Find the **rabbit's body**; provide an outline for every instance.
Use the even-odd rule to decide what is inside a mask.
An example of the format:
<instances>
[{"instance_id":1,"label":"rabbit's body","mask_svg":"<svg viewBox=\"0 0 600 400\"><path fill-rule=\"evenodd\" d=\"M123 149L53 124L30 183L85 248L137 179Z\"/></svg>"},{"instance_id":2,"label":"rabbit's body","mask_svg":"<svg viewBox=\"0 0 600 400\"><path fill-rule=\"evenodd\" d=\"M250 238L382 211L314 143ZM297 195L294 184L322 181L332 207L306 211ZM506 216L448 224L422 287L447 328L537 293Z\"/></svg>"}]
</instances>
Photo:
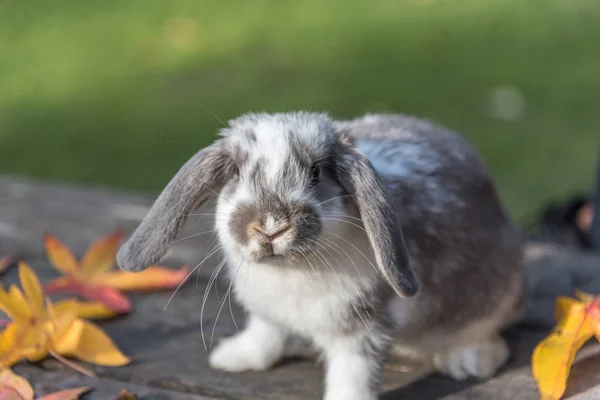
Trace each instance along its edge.
<instances>
[{"instance_id":1,"label":"rabbit's body","mask_svg":"<svg viewBox=\"0 0 600 400\"><path fill-rule=\"evenodd\" d=\"M521 306L522 285L521 244L519 234L508 218L501 205L491 178L483 162L464 139L456 134L428 122L400 115L375 115L342 124L357 138L356 146L369 158L384 181L397 209L412 265L421 283L420 293L408 301L394 297L391 308L402 317L396 318L399 323L398 334L402 339L421 341L426 332L440 330L443 335L457 329L464 329L468 320L482 323L487 320L496 320L499 326L514 318Z\"/></svg>"},{"instance_id":2,"label":"rabbit's body","mask_svg":"<svg viewBox=\"0 0 600 400\"><path fill-rule=\"evenodd\" d=\"M519 237L502 208L487 169L469 145L456 134L426 122L398 115L372 115L354 121L336 122L321 114L294 113L290 114L251 114L232 121L219 142L189 161L167 187L138 231L119 254L119 264L131 270L156 262L175 235L185 216L207 198L206 188L222 189L216 208L216 230L228 260L226 266L236 300L250 313L247 325L241 332L221 342L209 357L212 367L232 371L268 369L285 356L321 353L327 365L325 400L372 400L377 397L380 369L393 339L400 350L432 358L438 369L457 379L490 376L508 359L508 348L498 333L518 316L522 293L521 251Z\"/></svg>"}]
</instances>

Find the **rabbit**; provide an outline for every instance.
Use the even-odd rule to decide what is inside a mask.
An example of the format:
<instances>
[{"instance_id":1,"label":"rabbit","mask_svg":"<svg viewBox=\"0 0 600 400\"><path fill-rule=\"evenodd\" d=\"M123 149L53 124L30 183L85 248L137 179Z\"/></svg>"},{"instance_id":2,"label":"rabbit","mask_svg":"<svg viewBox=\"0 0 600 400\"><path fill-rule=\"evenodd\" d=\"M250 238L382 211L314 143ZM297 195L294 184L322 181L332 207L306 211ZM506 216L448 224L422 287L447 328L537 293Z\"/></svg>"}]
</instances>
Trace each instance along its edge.
<instances>
[{"instance_id":1,"label":"rabbit","mask_svg":"<svg viewBox=\"0 0 600 400\"><path fill-rule=\"evenodd\" d=\"M518 319L523 307L522 240L502 204L490 174L474 149L457 133L420 118L397 114L370 114L351 120L337 120L325 113L302 111L282 113L248 113L231 120L214 143L195 154L170 181L132 236L118 249L117 264L126 271L138 271L163 259L187 216L217 193L215 228L227 260L226 269L235 299L249 314L243 330L221 341L209 355L210 367L231 372L268 370L285 357L319 355L325 365L324 400L377 400L382 368L391 351L431 362L438 371L456 380L492 377L507 361L511 352L500 333Z\"/></svg>"}]
</instances>

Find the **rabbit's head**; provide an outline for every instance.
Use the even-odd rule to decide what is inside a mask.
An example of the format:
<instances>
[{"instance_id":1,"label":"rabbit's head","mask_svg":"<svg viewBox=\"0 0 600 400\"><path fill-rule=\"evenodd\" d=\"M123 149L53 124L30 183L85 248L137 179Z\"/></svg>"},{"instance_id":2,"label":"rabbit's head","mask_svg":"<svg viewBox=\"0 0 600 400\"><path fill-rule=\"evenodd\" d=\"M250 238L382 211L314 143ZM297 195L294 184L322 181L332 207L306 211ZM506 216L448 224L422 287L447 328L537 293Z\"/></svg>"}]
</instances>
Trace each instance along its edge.
<instances>
[{"instance_id":1,"label":"rabbit's head","mask_svg":"<svg viewBox=\"0 0 600 400\"><path fill-rule=\"evenodd\" d=\"M397 293L404 297L414 296L418 289L418 284L410 266L398 218L384 185L368 159L355 148L351 137L338 129L327 115L300 112L285 114L248 114L231 121L214 144L198 152L180 170L163 191L136 231L120 250L117 257L119 266L124 270L137 271L157 262L164 256L187 216L214 194L219 193L215 216L217 233L228 249L253 262L291 262L315 250L320 236L325 232L342 232L348 207L355 207L359 214L381 272Z\"/></svg>"}]
</instances>

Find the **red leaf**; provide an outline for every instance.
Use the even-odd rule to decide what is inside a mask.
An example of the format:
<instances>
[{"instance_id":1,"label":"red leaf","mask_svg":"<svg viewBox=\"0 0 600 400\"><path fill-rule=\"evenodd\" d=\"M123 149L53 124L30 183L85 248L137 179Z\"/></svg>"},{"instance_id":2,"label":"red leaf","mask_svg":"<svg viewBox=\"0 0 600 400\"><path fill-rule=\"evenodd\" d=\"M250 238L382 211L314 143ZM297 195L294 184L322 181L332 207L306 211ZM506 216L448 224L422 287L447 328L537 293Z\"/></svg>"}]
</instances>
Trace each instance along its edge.
<instances>
[{"instance_id":1,"label":"red leaf","mask_svg":"<svg viewBox=\"0 0 600 400\"><path fill-rule=\"evenodd\" d=\"M51 283L45 287L47 293L55 293L65 290L76 294L88 300L101 303L108 308L116 313L129 313L132 308L131 301L119 291L110 287L97 285L93 286L87 286L73 279L58 278L55 285Z\"/></svg>"},{"instance_id":2,"label":"red leaf","mask_svg":"<svg viewBox=\"0 0 600 400\"><path fill-rule=\"evenodd\" d=\"M12 257L8 256L4 256L0 258L0 275L1 275L7 271L10 267L14 265L14 261Z\"/></svg>"}]
</instances>

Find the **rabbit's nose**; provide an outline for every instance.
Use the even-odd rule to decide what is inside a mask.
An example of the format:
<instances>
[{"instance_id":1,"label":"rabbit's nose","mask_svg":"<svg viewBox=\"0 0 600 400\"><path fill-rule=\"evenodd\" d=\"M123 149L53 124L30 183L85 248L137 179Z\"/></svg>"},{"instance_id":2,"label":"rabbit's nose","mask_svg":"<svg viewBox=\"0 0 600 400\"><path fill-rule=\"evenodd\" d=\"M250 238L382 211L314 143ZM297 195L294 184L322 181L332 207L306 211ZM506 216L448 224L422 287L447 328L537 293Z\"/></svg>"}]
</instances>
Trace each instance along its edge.
<instances>
[{"instance_id":1,"label":"rabbit's nose","mask_svg":"<svg viewBox=\"0 0 600 400\"><path fill-rule=\"evenodd\" d=\"M251 224L251 228L263 238L270 242L282 235L290 229L290 225L286 224L278 227L278 229L274 229L267 231L263 227L256 223Z\"/></svg>"}]
</instances>

